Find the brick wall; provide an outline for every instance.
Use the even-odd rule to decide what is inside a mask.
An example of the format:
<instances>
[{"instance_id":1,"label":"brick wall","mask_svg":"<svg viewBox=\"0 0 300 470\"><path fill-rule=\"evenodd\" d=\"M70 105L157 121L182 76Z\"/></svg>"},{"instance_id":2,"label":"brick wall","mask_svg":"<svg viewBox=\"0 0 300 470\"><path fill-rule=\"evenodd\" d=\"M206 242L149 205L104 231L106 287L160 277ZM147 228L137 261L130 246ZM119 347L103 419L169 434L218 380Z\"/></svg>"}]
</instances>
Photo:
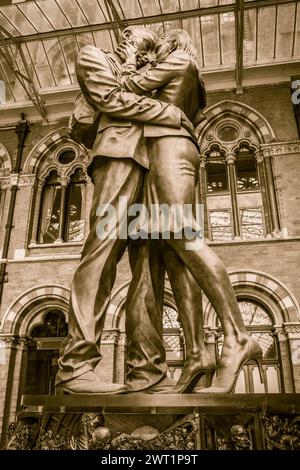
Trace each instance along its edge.
<instances>
[{"instance_id":1,"label":"brick wall","mask_svg":"<svg viewBox=\"0 0 300 470\"><path fill-rule=\"evenodd\" d=\"M267 119L273 130L278 141L287 141L299 139L298 134L289 85L285 84L286 85L270 86L263 86L252 88L245 88L243 94L237 94L233 91L215 92L208 94L208 107L222 100L228 100L239 101L252 107L263 115Z\"/></svg>"}]
</instances>

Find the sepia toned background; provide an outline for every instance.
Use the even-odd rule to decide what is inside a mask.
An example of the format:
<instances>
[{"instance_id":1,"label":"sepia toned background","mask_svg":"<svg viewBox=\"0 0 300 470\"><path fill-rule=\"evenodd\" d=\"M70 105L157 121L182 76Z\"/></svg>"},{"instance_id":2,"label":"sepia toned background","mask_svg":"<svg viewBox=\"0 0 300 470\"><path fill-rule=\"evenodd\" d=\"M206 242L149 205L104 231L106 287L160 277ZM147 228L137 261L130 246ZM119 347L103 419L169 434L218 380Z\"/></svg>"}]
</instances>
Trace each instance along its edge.
<instances>
[{"instance_id":1,"label":"sepia toned background","mask_svg":"<svg viewBox=\"0 0 300 470\"><path fill-rule=\"evenodd\" d=\"M87 151L67 138L68 119L79 90L74 71L75 58L79 49L88 43L110 51L116 45L120 29L129 24L143 24L159 33L177 27L188 30L194 42L208 92L208 105L205 111L206 118L197 129L201 153L201 164L196 198L205 207L205 237L227 266L246 325L263 348L267 385L261 385L256 364L247 364L241 372L235 393L300 393L300 284L299 277L300 255L300 106L292 101L293 86L300 77L300 2L283 0L64 0L0 1L0 251L0 427L14 420L22 394L52 394L56 371L59 346L68 329L67 315L70 283L88 232L88 218L93 186L86 173L89 157ZM104 381L122 382L124 378L126 346L124 304L131 275L126 255L120 263L102 339L102 360L98 371ZM184 340L173 297L167 280L166 284L164 318L165 338L170 376L177 378L184 361ZM204 296L203 305L206 340L211 353L218 357L222 344L222 334L212 307ZM24 146L19 143L25 135Z\"/></svg>"}]
</instances>

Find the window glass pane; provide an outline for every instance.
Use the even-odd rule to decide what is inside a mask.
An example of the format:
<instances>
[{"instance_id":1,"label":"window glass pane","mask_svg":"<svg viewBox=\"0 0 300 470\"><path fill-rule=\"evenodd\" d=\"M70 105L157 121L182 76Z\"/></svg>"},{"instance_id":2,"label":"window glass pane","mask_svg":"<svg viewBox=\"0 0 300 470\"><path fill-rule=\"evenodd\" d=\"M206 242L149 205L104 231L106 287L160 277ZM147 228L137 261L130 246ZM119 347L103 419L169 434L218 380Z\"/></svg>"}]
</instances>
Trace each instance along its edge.
<instances>
[{"instance_id":1,"label":"window glass pane","mask_svg":"<svg viewBox=\"0 0 300 470\"><path fill-rule=\"evenodd\" d=\"M236 383L234 393L246 393L245 373L245 372L243 369L240 372L238 379Z\"/></svg>"},{"instance_id":2,"label":"window glass pane","mask_svg":"<svg viewBox=\"0 0 300 470\"><path fill-rule=\"evenodd\" d=\"M143 16L140 8L138 0L130 0L132 1L124 0L117 0L120 5L124 14L125 18L129 19L130 18L139 18Z\"/></svg>"},{"instance_id":3,"label":"window glass pane","mask_svg":"<svg viewBox=\"0 0 300 470\"><path fill-rule=\"evenodd\" d=\"M276 48L276 57L288 59L292 54L292 50L294 31L295 9L295 5L278 5L277 27Z\"/></svg>"},{"instance_id":4,"label":"window glass pane","mask_svg":"<svg viewBox=\"0 0 300 470\"><path fill-rule=\"evenodd\" d=\"M258 367L254 366L252 370L252 376L254 393L265 393L265 384L262 384L260 378L259 370Z\"/></svg>"},{"instance_id":5,"label":"window glass pane","mask_svg":"<svg viewBox=\"0 0 300 470\"><path fill-rule=\"evenodd\" d=\"M9 84L9 81L0 60L0 105L5 103L7 102L14 101L14 98L12 94L11 89L8 84Z\"/></svg>"},{"instance_id":6,"label":"window glass pane","mask_svg":"<svg viewBox=\"0 0 300 470\"><path fill-rule=\"evenodd\" d=\"M296 57L300 57L300 6L297 2L296 7L297 7L296 22L295 41L294 52L294 56Z\"/></svg>"},{"instance_id":7,"label":"window glass pane","mask_svg":"<svg viewBox=\"0 0 300 470\"><path fill-rule=\"evenodd\" d=\"M218 15L209 15L201 17L201 26L203 42L204 58L204 66L210 66L220 64L219 28L218 21Z\"/></svg>"},{"instance_id":8,"label":"window glass pane","mask_svg":"<svg viewBox=\"0 0 300 470\"><path fill-rule=\"evenodd\" d=\"M195 17L193 18L183 19L182 22L182 26L184 30L188 31L191 37L193 45L195 46L199 62L203 67L203 60L201 43L202 43L201 39L200 26L200 21L199 17Z\"/></svg>"},{"instance_id":9,"label":"window glass pane","mask_svg":"<svg viewBox=\"0 0 300 470\"><path fill-rule=\"evenodd\" d=\"M70 184L69 194L68 217L68 241L82 241L84 236L84 223L82 207L83 197L82 199L83 184Z\"/></svg>"},{"instance_id":10,"label":"window glass pane","mask_svg":"<svg viewBox=\"0 0 300 470\"><path fill-rule=\"evenodd\" d=\"M162 13L173 13L179 11L180 11L179 2L179 0L164 0L160 2L162 11Z\"/></svg>"},{"instance_id":11,"label":"window glass pane","mask_svg":"<svg viewBox=\"0 0 300 470\"><path fill-rule=\"evenodd\" d=\"M2 12L3 16L9 20L10 24L16 26L21 35L26 35L33 34L37 32L35 28L33 26L26 18L20 10L18 9L13 5L9 6L7 6L2 8ZM5 28L5 23L4 26Z\"/></svg>"},{"instance_id":12,"label":"window glass pane","mask_svg":"<svg viewBox=\"0 0 300 470\"><path fill-rule=\"evenodd\" d=\"M238 304L245 324L250 326L257 325L273 325L272 319L266 311L262 307L257 304L253 302L239 301Z\"/></svg>"},{"instance_id":13,"label":"window glass pane","mask_svg":"<svg viewBox=\"0 0 300 470\"><path fill-rule=\"evenodd\" d=\"M244 22L244 39L245 37L244 44L244 63L256 61L256 42L257 38L256 25L256 17L257 13L256 9L245 11Z\"/></svg>"},{"instance_id":14,"label":"window glass pane","mask_svg":"<svg viewBox=\"0 0 300 470\"><path fill-rule=\"evenodd\" d=\"M274 59L275 29L275 19L276 7L267 7L258 9L258 59L263 61L269 59ZM270 60L267 61L270 62Z\"/></svg>"},{"instance_id":15,"label":"window glass pane","mask_svg":"<svg viewBox=\"0 0 300 470\"><path fill-rule=\"evenodd\" d=\"M247 149L241 149L238 155L235 163L237 180L237 187L238 191L244 191L256 189L259 187L259 184L255 159L253 154Z\"/></svg>"},{"instance_id":16,"label":"window glass pane","mask_svg":"<svg viewBox=\"0 0 300 470\"><path fill-rule=\"evenodd\" d=\"M27 45L31 60L34 65L39 82L41 88L47 88L54 87L56 83L52 74L50 63L48 62L47 57L42 41L34 41L32 42L28 42Z\"/></svg>"},{"instance_id":17,"label":"window glass pane","mask_svg":"<svg viewBox=\"0 0 300 470\"><path fill-rule=\"evenodd\" d=\"M96 31L91 34L93 34L96 46L104 50L112 51L113 49L111 37L109 33L109 31L104 30L102 31Z\"/></svg>"},{"instance_id":18,"label":"window glass pane","mask_svg":"<svg viewBox=\"0 0 300 470\"><path fill-rule=\"evenodd\" d=\"M39 228L39 243L52 243L58 239L59 235L60 206L61 196L61 187L57 185L49 184L47 182L43 192L42 203L42 207Z\"/></svg>"},{"instance_id":19,"label":"window glass pane","mask_svg":"<svg viewBox=\"0 0 300 470\"><path fill-rule=\"evenodd\" d=\"M199 0L180 0L180 6L182 11L185 10L190 10L197 9L199 6Z\"/></svg>"},{"instance_id":20,"label":"window glass pane","mask_svg":"<svg viewBox=\"0 0 300 470\"><path fill-rule=\"evenodd\" d=\"M210 221L210 225L212 237L212 241L221 240L229 240L232 238L231 221L231 215L229 211L209 211Z\"/></svg>"},{"instance_id":21,"label":"window glass pane","mask_svg":"<svg viewBox=\"0 0 300 470\"><path fill-rule=\"evenodd\" d=\"M81 7L90 24L98 24L105 23L106 21L105 17L97 1L98 0L77 0L78 3ZM103 2L100 3L103 4Z\"/></svg>"},{"instance_id":22,"label":"window glass pane","mask_svg":"<svg viewBox=\"0 0 300 470\"><path fill-rule=\"evenodd\" d=\"M181 343L179 332L176 334L170 334L164 333L163 335L163 339L166 352L166 358L167 362L174 361L182 361L183 359L183 349Z\"/></svg>"},{"instance_id":23,"label":"window glass pane","mask_svg":"<svg viewBox=\"0 0 300 470\"><path fill-rule=\"evenodd\" d=\"M62 86L71 84L71 79L67 65L66 58L63 54L63 49L58 39L51 39L49 40L44 40L43 42L48 58L48 60L51 65L51 69L57 84L58 85ZM68 39L63 39L64 45Z\"/></svg>"},{"instance_id":24,"label":"window glass pane","mask_svg":"<svg viewBox=\"0 0 300 470\"><path fill-rule=\"evenodd\" d=\"M228 12L219 15L220 27L221 36L222 64L234 64L236 60L235 47L235 18L233 12Z\"/></svg>"},{"instance_id":25,"label":"window glass pane","mask_svg":"<svg viewBox=\"0 0 300 470\"><path fill-rule=\"evenodd\" d=\"M278 393L280 392L279 381L279 372L276 367L272 366L268 366L266 369L266 373L268 389L268 393Z\"/></svg>"},{"instance_id":26,"label":"window glass pane","mask_svg":"<svg viewBox=\"0 0 300 470\"><path fill-rule=\"evenodd\" d=\"M207 176L207 192L209 193L221 191L228 191L227 167L225 162L221 160L216 159L216 160L209 158L208 162L206 166Z\"/></svg>"},{"instance_id":27,"label":"window glass pane","mask_svg":"<svg viewBox=\"0 0 300 470\"><path fill-rule=\"evenodd\" d=\"M28 3L29 2L23 3L23 2L18 5L18 7L23 13L30 21L33 25L36 30L40 33L48 31L53 31L53 27L52 26L47 19L45 15L44 16L38 6L32 2Z\"/></svg>"},{"instance_id":28,"label":"window glass pane","mask_svg":"<svg viewBox=\"0 0 300 470\"><path fill-rule=\"evenodd\" d=\"M66 165L71 163L75 158L75 152L72 150L64 150L58 157L58 159L60 163Z\"/></svg>"},{"instance_id":29,"label":"window glass pane","mask_svg":"<svg viewBox=\"0 0 300 470\"><path fill-rule=\"evenodd\" d=\"M65 317L63 313L59 310L50 310L45 316L43 323L38 324L31 330L30 335L32 338L51 337L51 338L58 337L65 337L67 334L67 325L65 321Z\"/></svg>"},{"instance_id":30,"label":"window glass pane","mask_svg":"<svg viewBox=\"0 0 300 470\"><path fill-rule=\"evenodd\" d=\"M0 59L1 64L0 71L3 70L3 74L6 78L6 91L10 90L15 100L26 101L30 100L25 90L8 64L5 59L7 56L11 63L13 63L16 70L26 75L26 71L22 60L20 54L15 46L8 45L6 50L0 45L1 52Z\"/></svg>"},{"instance_id":31,"label":"window glass pane","mask_svg":"<svg viewBox=\"0 0 300 470\"><path fill-rule=\"evenodd\" d=\"M262 349L263 353L263 358L266 359L272 359L276 358L276 349L274 345L274 338L270 333L264 332L260 332L262 333L251 333L251 335L258 343Z\"/></svg>"},{"instance_id":32,"label":"window glass pane","mask_svg":"<svg viewBox=\"0 0 300 470\"><path fill-rule=\"evenodd\" d=\"M76 8L76 5L74 9L74 0L59 0L59 5L64 14L71 25L73 27L77 27L81 26L88 25L88 21L80 9Z\"/></svg>"},{"instance_id":33,"label":"window glass pane","mask_svg":"<svg viewBox=\"0 0 300 470\"><path fill-rule=\"evenodd\" d=\"M262 216L262 212L261 208L248 208L246 209L240 209L241 216L241 220L242 236L244 239L259 239L264 237L264 233Z\"/></svg>"},{"instance_id":34,"label":"window glass pane","mask_svg":"<svg viewBox=\"0 0 300 470\"><path fill-rule=\"evenodd\" d=\"M143 11L144 16L152 16L157 15L161 13L161 10L159 5L158 0L150 0L152 1L146 0L140 0L140 4Z\"/></svg>"},{"instance_id":35,"label":"window glass pane","mask_svg":"<svg viewBox=\"0 0 300 470\"><path fill-rule=\"evenodd\" d=\"M63 29L70 28L70 24L58 6L59 2L57 2L57 3L52 0L38 0L37 4L50 23L52 24L54 28L59 30Z\"/></svg>"},{"instance_id":36,"label":"window glass pane","mask_svg":"<svg viewBox=\"0 0 300 470\"><path fill-rule=\"evenodd\" d=\"M163 328L166 329L171 328L178 329L180 328L180 324L178 321L178 312L172 308L164 305L163 310Z\"/></svg>"},{"instance_id":37,"label":"window glass pane","mask_svg":"<svg viewBox=\"0 0 300 470\"><path fill-rule=\"evenodd\" d=\"M200 2L200 8L204 8L208 7L217 6L218 4L218 0L199 0Z\"/></svg>"}]
</instances>

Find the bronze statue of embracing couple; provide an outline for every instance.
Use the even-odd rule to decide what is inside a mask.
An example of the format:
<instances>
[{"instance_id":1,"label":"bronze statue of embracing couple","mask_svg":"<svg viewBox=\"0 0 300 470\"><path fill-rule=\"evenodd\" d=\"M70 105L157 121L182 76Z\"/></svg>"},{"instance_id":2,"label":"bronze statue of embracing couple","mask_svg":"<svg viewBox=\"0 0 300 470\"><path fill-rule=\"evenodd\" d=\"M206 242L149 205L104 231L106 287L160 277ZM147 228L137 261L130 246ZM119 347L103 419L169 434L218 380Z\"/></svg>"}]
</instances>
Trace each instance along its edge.
<instances>
[{"instance_id":1,"label":"bronze statue of embracing couple","mask_svg":"<svg viewBox=\"0 0 300 470\"><path fill-rule=\"evenodd\" d=\"M199 148L193 129L203 117L202 111L206 104L205 89L195 51L188 34L182 30L171 30L159 38L149 29L141 27L128 27L122 33L121 41L113 54L88 45L79 52L76 69L83 99L98 117L96 137L92 147L92 160L88 170L94 185L94 191L90 216L90 232L83 249L82 258L73 278L69 313L69 333L62 346L56 383L56 393L92 394L137 392L152 393L232 393L242 366L251 359L256 360L262 375L262 350L246 330L225 266L203 239L197 218L183 214L179 223L170 222L169 237L165 237L160 223L155 233L151 229L140 230L141 237L122 237L121 232L129 208L136 204L143 204L148 208L154 205L169 207L194 207L199 161ZM125 384L103 383L94 370L101 359L100 347L102 330L115 278L117 264L124 252L128 246L132 277L126 301L127 368ZM167 377L166 355L163 340L162 314L163 310L164 280L166 271L170 281L184 333L186 358L179 381L175 383ZM224 333L223 349L217 366L205 348L201 302L201 290L205 293L216 312ZM119 217L107 225L107 230L99 230L107 216L108 207L113 208ZM200 388L197 384L203 374L213 379L210 388ZM123 204L125 195L127 204Z\"/></svg>"}]
</instances>

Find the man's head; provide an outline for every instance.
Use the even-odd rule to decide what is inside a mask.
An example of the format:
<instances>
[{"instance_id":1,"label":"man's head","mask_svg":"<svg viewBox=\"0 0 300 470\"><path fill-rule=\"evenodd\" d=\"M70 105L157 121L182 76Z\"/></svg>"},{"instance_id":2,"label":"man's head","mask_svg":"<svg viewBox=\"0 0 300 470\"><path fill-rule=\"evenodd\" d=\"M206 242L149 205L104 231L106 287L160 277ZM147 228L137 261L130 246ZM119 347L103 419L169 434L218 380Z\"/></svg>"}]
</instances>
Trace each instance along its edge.
<instances>
[{"instance_id":1,"label":"man's head","mask_svg":"<svg viewBox=\"0 0 300 470\"><path fill-rule=\"evenodd\" d=\"M158 38L156 34L151 30L141 26L131 26L126 28L122 31L120 44L115 51L123 62L125 62L127 58L126 53L126 48L123 49L121 45L128 44L128 43L136 49L137 57L137 63L138 69L155 59L155 49Z\"/></svg>"}]
</instances>

